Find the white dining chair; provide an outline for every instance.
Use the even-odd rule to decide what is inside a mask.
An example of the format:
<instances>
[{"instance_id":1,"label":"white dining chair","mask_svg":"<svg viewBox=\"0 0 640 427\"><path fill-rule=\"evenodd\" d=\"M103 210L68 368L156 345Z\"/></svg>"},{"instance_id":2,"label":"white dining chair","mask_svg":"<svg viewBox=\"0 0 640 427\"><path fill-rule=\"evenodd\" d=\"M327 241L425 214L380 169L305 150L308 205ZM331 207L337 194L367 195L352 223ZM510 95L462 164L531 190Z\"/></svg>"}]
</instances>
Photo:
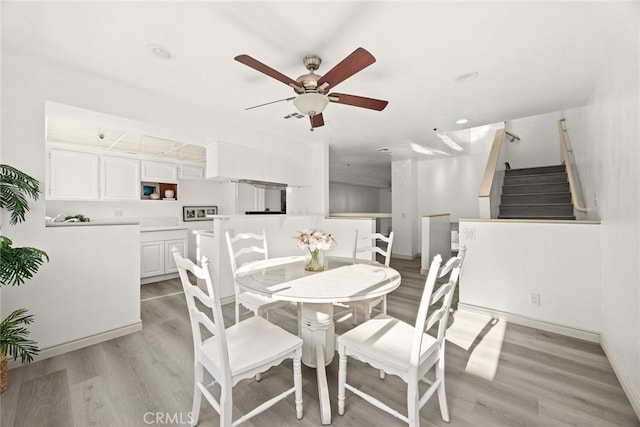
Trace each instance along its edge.
<instances>
[{"instance_id":1,"label":"white dining chair","mask_svg":"<svg viewBox=\"0 0 640 427\"><path fill-rule=\"evenodd\" d=\"M375 233L366 235L359 238L357 228L355 234L355 239L352 258L354 264L357 263L358 255L367 253L372 257L375 263L377 254L383 255L383 263L388 268L390 264L394 234L392 230L387 237L380 233ZM381 312L386 314L387 310L387 296L385 295L380 297L345 303L352 312L353 325L358 323L358 312L362 312L364 317L364 321L369 320L374 308L382 303ZM385 247L378 246L381 241Z\"/></svg>"},{"instance_id":2,"label":"white dining chair","mask_svg":"<svg viewBox=\"0 0 640 427\"><path fill-rule=\"evenodd\" d=\"M256 315L268 319L268 311L288 305L288 302L275 300L269 297L242 290L238 285L236 281L236 275L246 270L251 268L251 262L258 260L264 260L268 259L268 249L266 237L266 232L263 230L261 234L251 233L240 233L236 234L232 237L230 231L226 231L225 235L234 282L235 298L235 322L239 323L241 315L241 305Z\"/></svg>"},{"instance_id":3,"label":"white dining chair","mask_svg":"<svg viewBox=\"0 0 640 427\"><path fill-rule=\"evenodd\" d=\"M217 286L213 284L210 276L208 260L204 256L201 262L201 267L196 266L191 260L183 258L174 247L173 254L185 294L193 336L195 381L191 425L197 425L203 396L219 414L221 427L230 427L243 422L264 411L289 395L295 392L295 407L297 419L302 419L303 413L301 361L302 351L302 339L271 323L262 317L254 316L225 329ZM235 421L232 421L233 398L232 389L240 380L250 378L280 364L287 359L293 359L293 387L264 402ZM214 381L210 386L217 382L220 387L220 397L219 402L210 391L204 381L204 369L212 376ZM212 336L205 340L201 334L201 327L205 328ZM198 279L206 285L206 294L197 284ZM189 272L193 275L195 283L191 283ZM206 307L207 314L199 307Z\"/></svg>"},{"instance_id":4,"label":"white dining chair","mask_svg":"<svg viewBox=\"0 0 640 427\"><path fill-rule=\"evenodd\" d=\"M451 304L459 275L462 258L456 256L450 267L448 281L433 292L436 279L441 273L441 258L438 254L432 261L425 283L415 324L413 326L383 313L365 322L338 337L337 344L339 355L338 384L338 414L343 415L345 411L345 390L347 389L378 408L387 412L414 427L419 427L419 410L437 390L442 419L448 423L449 417L445 386L445 336ZM347 360L348 356L366 363L389 374L397 375L407 383L407 416L393 409L378 399L347 383ZM426 382L430 386L421 397L419 393L420 380ZM437 325L437 333L434 337L425 332ZM426 376L435 367L435 379ZM441 300L442 304L438 307L436 303ZM429 308L432 312L428 317Z\"/></svg>"}]
</instances>

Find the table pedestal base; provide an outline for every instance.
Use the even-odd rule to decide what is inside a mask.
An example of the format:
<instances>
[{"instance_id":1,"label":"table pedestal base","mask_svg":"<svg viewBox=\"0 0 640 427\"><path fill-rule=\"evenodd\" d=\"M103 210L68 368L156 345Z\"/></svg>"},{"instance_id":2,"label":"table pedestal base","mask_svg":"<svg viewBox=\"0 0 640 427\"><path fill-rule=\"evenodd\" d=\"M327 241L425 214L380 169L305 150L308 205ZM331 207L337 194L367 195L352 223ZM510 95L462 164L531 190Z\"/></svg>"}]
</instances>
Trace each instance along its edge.
<instances>
[{"instance_id":1,"label":"table pedestal base","mask_svg":"<svg viewBox=\"0 0 640 427\"><path fill-rule=\"evenodd\" d=\"M321 421L323 425L331 424L331 412L325 366L329 364L333 359L335 352L335 326L333 320L333 304L322 304L302 303L302 337L303 341L302 356L302 363L317 370L317 377L318 391L320 403Z\"/></svg>"},{"instance_id":2,"label":"table pedestal base","mask_svg":"<svg viewBox=\"0 0 640 427\"><path fill-rule=\"evenodd\" d=\"M316 349L317 345L322 345L324 349L324 361L323 366L331 363L335 353L335 326L333 320L333 304L318 304L302 303L302 337L303 341L302 358L302 363L309 367L316 368L317 364Z\"/></svg>"}]
</instances>

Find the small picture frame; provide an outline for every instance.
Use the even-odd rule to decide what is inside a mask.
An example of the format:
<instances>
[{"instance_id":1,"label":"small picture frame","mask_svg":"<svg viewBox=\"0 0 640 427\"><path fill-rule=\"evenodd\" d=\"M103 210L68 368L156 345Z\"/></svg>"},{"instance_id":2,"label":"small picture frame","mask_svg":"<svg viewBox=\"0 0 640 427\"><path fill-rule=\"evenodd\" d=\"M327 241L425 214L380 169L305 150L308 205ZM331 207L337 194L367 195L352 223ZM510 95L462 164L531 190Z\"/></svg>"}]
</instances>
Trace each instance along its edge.
<instances>
[{"instance_id":1,"label":"small picture frame","mask_svg":"<svg viewBox=\"0 0 640 427\"><path fill-rule=\"evenodd\" d=\"M217 215L218 211L217 206L183 206L183 222L197 221L210 220L210 215Z\"/></svg>"}]
</instances>

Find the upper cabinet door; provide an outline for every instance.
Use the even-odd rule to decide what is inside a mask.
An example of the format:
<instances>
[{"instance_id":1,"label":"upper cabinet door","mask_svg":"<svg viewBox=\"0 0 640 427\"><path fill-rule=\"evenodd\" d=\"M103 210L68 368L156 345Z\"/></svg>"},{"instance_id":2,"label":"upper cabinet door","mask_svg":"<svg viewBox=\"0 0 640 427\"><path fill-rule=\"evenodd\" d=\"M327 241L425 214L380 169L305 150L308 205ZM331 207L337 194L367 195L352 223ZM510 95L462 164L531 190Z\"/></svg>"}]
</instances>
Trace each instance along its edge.
<instances>
[{"instance_id":1,"label":"upper cabinet door","mask_svg":"<svg viewBox=\"0 0 640 427\"><path fill-rule=\"evenodd\" d=\"M142 169L141 176L141 180L144 181L168 183L177 183L178 177L178 166L174 163L161 162L142 160L141 163Z\"/></svg>"},{"instance_id":2,"label":"upper cabinet door","mask_svg":"<svg viewBox=\"0 0 640 427\"><path fill-rule=\"evenodd\" d=\"M51 200L99 200L99 156L94 153L90 153L57 149L51 148L49 152L47 188L46 197Z\"/></svg>"},{"instance_id":3,"label":"upper cabinet door","mask_svg":"<svg viewBox=\"0 0 640 427\"><path fill-rule=\"evenodd\" d=\"M123 157L101 156L101 166L102 200L140 200L140 160Z\"/></svg>"},{"instance_id":4,"label":"upper cabinet door","mask_svg":"<svg viewBox=\"0 0 640 427\"><path fill-rule=\"evenodd\" d=\"M204 179L205 171L204 166L187 164L181 164L179 167L179 179L193 179L200 180Z\"/></svg>"}]
</instances>

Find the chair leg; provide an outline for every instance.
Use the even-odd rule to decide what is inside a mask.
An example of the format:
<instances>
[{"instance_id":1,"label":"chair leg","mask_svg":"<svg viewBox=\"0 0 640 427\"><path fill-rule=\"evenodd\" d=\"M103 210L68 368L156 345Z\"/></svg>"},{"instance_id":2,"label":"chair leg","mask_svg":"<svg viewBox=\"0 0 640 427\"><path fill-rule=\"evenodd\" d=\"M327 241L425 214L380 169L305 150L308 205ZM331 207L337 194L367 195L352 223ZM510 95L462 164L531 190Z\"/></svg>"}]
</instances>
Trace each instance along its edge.
<instances>
[{"instance_id":1,"label":"chair leg","mask_svg":"<svg viewBox=\"0 0 640 427\"><path fill-rule=\"evenodd\" d=\"M302 419L303 415L302 383L301 362L301 350L299 349L296 353L295 357L293 360L293 370L295 393L295 397L296 413L297 419Z\"/></svg>"},{"instance_id":2,"label":"chair leg","mask_svg":"<svg viewBox=\"0 0 640 427\"><path fill-rule=\"evenodd\" d=\"M441 356L436 366L435 372L436 376L436 381L440 381L437 390L440 409L442 418L445 422L449 422L450 420L446 395L445 380L445 368L444 355Z\"/></svg>"},{"instance_id":3,"label":"chair leg","mask_svg":"<svg viewBox=\"0 0 640 427\"><path fill-rule=\"evenodd\" d=\"M295 305L297 305L296 310L297 308L297 320L298 336L302 338L302 303L299 302Z\"/></svg>"},{"instance_id":4,"label":"chair leg","mask_svg":"<svg viewBox=\"0 0 640 427\"><path fill-rule=\"evenodd\" d=\"M235 304L235 324L238 324L240 320L240 306L238 301L238 297L236 295Z\"/></svg>"},{"instance_id":5,"label":"chair leg","mask_svg":"<svg viewBox=\"0 0 640 427\"><path fill-rule=\"evenodd\" d=\"M413 380L408 383L407 392L407 397L408 421L409 427L419 427L419 395L418 380L413 381Z\"/></svg>"},{"instance_id":6,"label":"chair leg","mask_svg":"<svg viewBox=\"0 0 640 427\"><path fill-rule=\"evenodd\" d=\"M338 383L338 415L344 415L345 409L345 388L347 372L347 356L341 353L340 351L339 358Z\"/></svg>"},{"instance_id":7,"label":"chair leg","mask_svg":"<svg viewBox=\"0 0 640 427\"><path fill-rule=\"evenodd\" d=\"M203 367L200 363L196 362L194 369L194 393L192 409L191 416L191 425L196 426L198 422L200 409L201 405L202 393L198 385L199 383L203 383L204 377Z\"/></svg>"},{"instance_id":8,"label":"chair leg","mask_svg":"<svg viewBox=\"0 0 640 427\"><path fill-rule=\"evenodd\" d=\"M232 390L230 384L221 384L220 409L220 427L232 427Z\"/></svg>"},{"instance_id":9,"label":"chair leg","mask_svg":"<svg viewBox=\"0 0 640 427\"><path fill-rule=\"evenodd\" d=\"M387 295L385 295L383 296L382 307L382 312L385 314L387 314Z\"/></svg>"}]
</instances>

